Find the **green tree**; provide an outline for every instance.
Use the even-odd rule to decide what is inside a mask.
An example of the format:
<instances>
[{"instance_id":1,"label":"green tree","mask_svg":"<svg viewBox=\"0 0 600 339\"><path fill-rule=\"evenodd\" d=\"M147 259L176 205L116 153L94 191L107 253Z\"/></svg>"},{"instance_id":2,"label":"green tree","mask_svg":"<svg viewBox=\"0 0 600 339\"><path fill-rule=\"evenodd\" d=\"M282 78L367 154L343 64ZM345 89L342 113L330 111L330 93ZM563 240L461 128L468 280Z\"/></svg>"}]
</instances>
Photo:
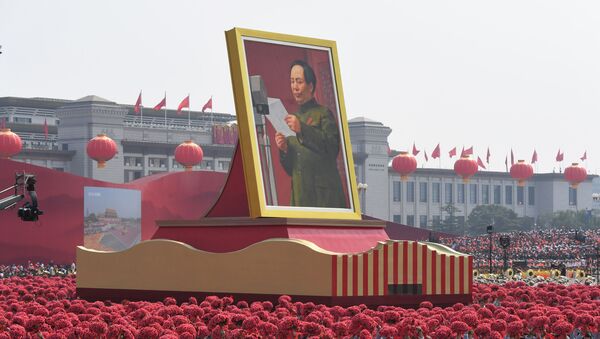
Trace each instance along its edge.
<instances>
[{"instance_id":1,"label":"green tree","mask_svg":"<svg viewBox=\"0 0 600 339\"><path fill-rule=\"evenodd\" d=\"M446 217L441 219L439 227L439 231L447 233L456 234L461 234L463 233L461 229L459 229L459 223L458 219L455 214L461 211L453 205L455 204L449 203L441 208L442 212L446 213Z\"/></svg>"},{"instance_id":2,"label":"green tree","mask_svg":"<svg viewBox=\"0 0 600 339\"><path fill-rule=\"evenodd\" d=\"M551 213L543 213L538 216L537 221L537 227L540 228L552 228L553 226L553 214Z\"/></svg>"},{"instance_id":3,"label":"green tree","mask_svg":"<svg viewBox=\"0 0 600 339\"><path fill-rule=\"evenodd\" d=\"M482 234L486 232L486 226L490 225L494 225L494 232L505 232L519 230L529 230L533 226L534 220L529 217L519 218L515 212L505 207L498 205L479 205L472 210L467 220L468 230L467 229L468 234L473 235Z\"/></svg>"},{"instance_id":4,"label":"green tree","mask_svg":"<svg viewBox=\"0 0 600 339\"><path fill-rule=\"evenodd\" d=\"M563 211L558 211L553 214L551 223L554 227L570 229L575 228L585 228L598 227L600 224L600 219L593 214L591 210L571 211L573 210L565 210Z\"/></svg>"},{"instance_id":5,"label":"green tree","mask_svg":"<svg viewBox=\"0 0 600 339\"><path fill-rule=\"evenodd\" d=\"M98 220L97 215L96 217L95 213L90 213L86 218L85 222L97 222Z\"/></svg>"}]
</instances>

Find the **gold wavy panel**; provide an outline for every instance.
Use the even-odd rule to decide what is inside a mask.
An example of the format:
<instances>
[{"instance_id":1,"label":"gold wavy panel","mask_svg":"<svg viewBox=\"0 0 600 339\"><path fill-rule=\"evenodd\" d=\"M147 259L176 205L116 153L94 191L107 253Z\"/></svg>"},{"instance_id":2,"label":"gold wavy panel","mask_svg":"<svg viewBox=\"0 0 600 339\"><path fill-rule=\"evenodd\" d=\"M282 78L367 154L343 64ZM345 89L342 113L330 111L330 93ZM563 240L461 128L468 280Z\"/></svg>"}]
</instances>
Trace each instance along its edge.
<instances>
[{"instance_id":1,"label":"gold wavy panel","mask_svg":"<svg viewBox=\"0 0 600 339\"><path fill-rule=\"evenodd\" d=\"M125 289L169 291L197 291L268 294L285 294L326 296L331 294L331 255L336 254L322 249L308 241L283 239L269 239L252 245L239 251L226 253L214 253L197 250L184 243L168 240L153 240L145 241L127 250L119 252L104 252L92 250L81 246L77 248L77 288Z\"/></svg>"}]
</instances>

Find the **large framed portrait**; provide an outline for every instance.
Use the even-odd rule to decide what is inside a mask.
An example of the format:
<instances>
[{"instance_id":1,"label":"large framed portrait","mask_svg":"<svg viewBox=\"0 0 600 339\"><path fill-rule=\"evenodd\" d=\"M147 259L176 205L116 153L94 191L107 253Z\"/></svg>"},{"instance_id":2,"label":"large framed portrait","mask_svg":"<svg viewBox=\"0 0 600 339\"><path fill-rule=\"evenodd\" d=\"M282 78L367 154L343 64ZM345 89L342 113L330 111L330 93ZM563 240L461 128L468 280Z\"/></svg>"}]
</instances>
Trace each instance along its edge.
<instances>
[{"instance_id":1,"label":"large framed portrait","mask_svg":"<svg viewBox=\"0 0 600 339\"><path fill-rule=\"evenodd\" d=\"M240 142L251 217L327 218L332 219L361 219L351 147L343 96L336 46L334 41L235 28L226 32L227 42L239 129Z\"/></svg>"}]
</instances>

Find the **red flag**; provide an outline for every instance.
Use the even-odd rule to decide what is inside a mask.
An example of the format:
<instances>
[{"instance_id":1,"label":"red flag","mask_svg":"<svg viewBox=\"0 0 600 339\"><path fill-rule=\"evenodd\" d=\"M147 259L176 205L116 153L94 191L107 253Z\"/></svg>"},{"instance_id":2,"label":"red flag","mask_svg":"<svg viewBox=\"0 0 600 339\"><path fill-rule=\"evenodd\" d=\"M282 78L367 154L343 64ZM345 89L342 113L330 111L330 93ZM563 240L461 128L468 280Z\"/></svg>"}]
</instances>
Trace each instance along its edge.
<instances>
[{"instance_id":1,"label":"red flag","mask_svg":"<svg viewBox=\"0 0 600 339\"><path fill-rule=\"evenodd\" d=\"M203 112L207 109L210 108L212 112L212 96L204 105L202 108L202 112Z\"/></svg>"},{"instance_id":2,"label":"red flag","mask_svg":"<svg viewBox=\"0 0 600 339\"><path fill-rule=\"evenodd\" d=\"M419 155L417 154L421 151L419 150L417 150L415 143L413 143L413 147L412 152L413 156Z\"/></svg>"},{"instance_id":3,"label":"red flag","mask_svg":"<svg viewBox=\"0 0 600 339\"><path fill-rule=\"evenodd\" d=\"M180 112L184 108L189 108L189 95L186 97L185 97L179 105L177 111Z\"/></svg>"},{"instance_id":4,"label":"red flag","mask_svg":"<svg viewBox=\"0 0 600 339\"><path fill-rule=\"evenodd\" d=\"M479 156L477 158L477 162L478 166L479 166L484 169L486 169L486 168L483 162Z\"/></svg>"},{"instance_id":5,"label":"red flag","mask_svg":"<svg viewBox=\"0 0 600 339\"><path fill-rule=\"evenodd\" d=\"M557 154L556 157L556 161L558 162L562 162L564 158L564 153L561 153L560 149L559 149Z\"/></svg>"},{"instance_id":6,"label":"red flag","mask_svg":"<svg viewBox=\"0 0 600 339\"><path fill-rule=\"evenodd\" d=\"M424 149L424 157L426 162L428 162L428 157L426 152Z\"/></svg>"},{"instance_id":7,"label":"red flag","mask_svg":"<svg viewBox=\"0 0 600 339\"><path fill-rule=\"evenodd\" d=\"M532 159L531 163L534 164L538 161L538 155L536 150L534 148L533 156L532 154Z\"/></svg>"},{"instance_id":8,"label":"red flag","mask_svg":"<svg viewBox=\"0 0 600 339\"><path fill-rule=\"evenodd\" d=\"M511 166L514 165L514 156L512 148L511 151Z\"/></svg>"},{"instance_id":9,"label":"red flag","mask_svg":"<svg viewBox=\"0 0 600 339\"><path fill-rule=\"evenodd\" d=\"M449 157L451 158L457 154L456 147L455 147L449 151Z\"/></svg>"},{"instance_id":10,"label":"red flag","mask_svg":"<svg viewBox=\"0 0 600 339\"><path fill-rule=\"evenodd\" d=\"M434 160L435 159L440 157L440 145L438 142L438 144L434 150L431 154L431 156Z\"/></svg>"},{"instance_id":11,"label":"red flag","mask_svg":"<svg viewBox=\"0 0 600 339\"><path fill-rule=\"evenodd\" d=\"M471 146L471 147L465 150L464 149L464 154L467 155L473 155L473 146Z\"/></svg>"},{"instance_id":12,"label":"red flag","mask_svg":"<svg viewBox=\"0 0 600 339\"><path fill-rule=\"evenodd\" d=\"M47 120L45 119L43 128L45 139L49 138L48 137L48 129Z\"/></svg>"},{"instance_id":13,"label":"red flag","mask_svg":"<svg viewBox=\"0 0 600 339\"><path fill-rule=\"evenodd\" d=\"M159 111L157 110L161 110L164 107L166 106L166 94L165 97L152 109Z\"/></svg>"},{"instance_id":14,"label":"red flag","mask_svg":"<svg viewBox=\"0 0 600 339\"><path fill-rule=\"evenodd\" d=\"M489 160L491 155L490 152L489 148L488 146L486 158L486 163L490 164L489 163Z\"/></svg>"},{"instance_id":15,"label":"red flag","mask_svg":"<svg viewBox=\"0 0 600 339\"><path fill-rule=\"evenodd\" d=\"M140 108L142 104L142 93L140 90L140 93L134 107L134 112L136 113L140 113Z\"/></svg>"},{"instance_id":16,"label":"red flag","mask_svg":"<svg viewBox=\"0 0 600 339\"><path fill-rule=\"evenodd\" d=\"M585 151L583 155L580 159L581 161L585 161L587 158L587 151Z\"/></svg>"}]
</instances>

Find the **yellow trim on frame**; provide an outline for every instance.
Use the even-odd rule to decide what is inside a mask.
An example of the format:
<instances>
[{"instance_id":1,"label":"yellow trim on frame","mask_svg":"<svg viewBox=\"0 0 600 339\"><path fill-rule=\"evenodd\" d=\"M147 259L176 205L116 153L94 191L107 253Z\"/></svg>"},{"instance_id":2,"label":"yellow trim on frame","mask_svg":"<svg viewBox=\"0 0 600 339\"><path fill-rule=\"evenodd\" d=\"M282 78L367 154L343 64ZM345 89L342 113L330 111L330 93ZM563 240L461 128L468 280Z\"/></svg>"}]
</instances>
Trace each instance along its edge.
<instances>
[{"instance_id":1,"label":"yellow trim on frame","mask_svg":"<svg viewBox=\"0 0 600 339\"><path fill-rule=\"evenodd\" d=\"M361 213L357 187L354 170L354 164L344 101L339 67L337 50L335 41L326 40L238 28L235 28L225 32L226 37L236 112L239 129L239 139L242 155L248 202L251 217L278 217L301 218L338 219L361 219ZM254 118L249 86L249 79L246 69L247 61L244 51L243 38L253 38L273 41L273 42L298 44L311 46L322 49L328 49L330 53L336 85L335 89L338 101L341 133L342 135L345 154L349 196L352 208L342 209L313 208L309 207L267 206L260 168L260 161L258 151L258 143L253 122Z\"/></svg>"}]
</instances>

